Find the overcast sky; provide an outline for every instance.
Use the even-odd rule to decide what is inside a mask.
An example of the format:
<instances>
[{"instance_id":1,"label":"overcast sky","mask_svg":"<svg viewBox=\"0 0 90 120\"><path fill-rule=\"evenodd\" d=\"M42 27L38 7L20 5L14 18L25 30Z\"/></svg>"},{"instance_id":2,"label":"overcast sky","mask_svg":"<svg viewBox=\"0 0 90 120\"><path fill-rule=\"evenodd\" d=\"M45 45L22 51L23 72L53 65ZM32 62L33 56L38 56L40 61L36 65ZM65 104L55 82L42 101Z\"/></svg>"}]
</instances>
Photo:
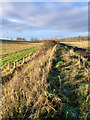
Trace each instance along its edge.
<instances>
[{"instance_id":1,"label":"overcast sky","mask_svg":"<svg viewBox=\"0 0 90 120\"><path fill-rule=\"evenodd\" d=\"M0 23L0 27L2 28L2 38L11 38L15 39L18 37L24 37L29 40L32 37L36 37L41 39L54 38L54 37L61 38L79 36L87 36L88 34L88 2L48 2L8 2L3 2L2 5L2 14L0 9L0 14L2 17L2 18L0 17L2 20L2 27Z\"/></svg>"}]
</instances>

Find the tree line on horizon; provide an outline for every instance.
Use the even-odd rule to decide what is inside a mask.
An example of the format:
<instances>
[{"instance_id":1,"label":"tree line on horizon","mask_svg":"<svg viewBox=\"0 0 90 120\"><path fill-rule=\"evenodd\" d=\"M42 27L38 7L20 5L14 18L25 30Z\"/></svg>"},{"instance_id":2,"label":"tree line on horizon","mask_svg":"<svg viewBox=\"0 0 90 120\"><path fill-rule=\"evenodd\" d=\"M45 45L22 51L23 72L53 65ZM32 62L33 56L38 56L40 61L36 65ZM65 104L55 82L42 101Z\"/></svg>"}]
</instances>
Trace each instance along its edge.
<instances>
[{"instance_id":1,"label":"tree line on horizon","mask_svg":"<svg viewBox=\"0 0 90 120\"><path fill-rule=\"evenodd\" d=\"M23 38L16 38L16 41L27 41L27 39ZM38 41L40 39L36 38L31 38L30 41Z\"/></svg>"}]
</instances>

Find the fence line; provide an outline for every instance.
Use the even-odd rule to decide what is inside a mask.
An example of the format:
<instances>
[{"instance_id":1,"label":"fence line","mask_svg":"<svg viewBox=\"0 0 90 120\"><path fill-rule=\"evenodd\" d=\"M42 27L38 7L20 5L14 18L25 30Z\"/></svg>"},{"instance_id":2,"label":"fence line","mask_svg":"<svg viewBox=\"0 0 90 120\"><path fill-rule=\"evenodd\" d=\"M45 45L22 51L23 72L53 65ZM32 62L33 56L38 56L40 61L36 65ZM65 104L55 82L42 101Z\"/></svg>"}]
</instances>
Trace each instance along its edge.
<instances>
[{"instance_id":1,"label":"fence line","mask_svg":"<svg viewBox=\"0 0 90 120\"><path fill-rule=\"evenodd\" d=\"M2 70L4 75L6 73L11 72L18 67L22 66L25 62L29 62L28 61L33 59L36 55L36 52L35 54L31 53L26 57L23 57L23 59L17 60L16 60L12 63L10 64L9 62ZM3 74L2 76L4 76Z\"/></svg>"}]
</instances>

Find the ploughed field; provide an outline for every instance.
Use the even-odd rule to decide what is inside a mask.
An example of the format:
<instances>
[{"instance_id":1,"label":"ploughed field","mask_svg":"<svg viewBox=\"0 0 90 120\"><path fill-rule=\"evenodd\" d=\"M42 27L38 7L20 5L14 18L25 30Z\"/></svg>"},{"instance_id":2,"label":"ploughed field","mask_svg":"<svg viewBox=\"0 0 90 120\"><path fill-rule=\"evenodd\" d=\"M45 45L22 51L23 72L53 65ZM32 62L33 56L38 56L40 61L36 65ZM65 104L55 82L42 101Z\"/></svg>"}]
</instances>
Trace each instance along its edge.
<instances>
[{"instance_id":1,"label":"ploughed field","mask_svg":"<svg viewBox=\"0 0 90 120\"><path fill-rule=\"evenodd\" d=\"M11 119L12 120L16 119L33 120L47 120L51 119L62 120L88 120L90 119L88 105L89 107L89 79L88 72L90 64L90 63L87 56L86 58L66 46L63 45L56 41L50 40L49 40L44 43L38 43L38 46L31 47L27 49L26 48L20 51L7 54L7 59L10 54L12 56L11 59L16 55L19 53L20 55L24 57L27 53L31 55L27 57L26 56L27 60L23 59L23 64L19 66L15 64L14 65L15 69L14 67L13 73L9 71L9 74L2 76L2 103L3 109L2 107L3 118L4 120L8 119L7 120ZM31 44L36 44L34 43L28 43ZM30 51L34 51L35 52L30 52ZM6 54L5 56L2 57L6 57ZM33 55L30 54L33 53Z\"/></svg>"}]
</instances>

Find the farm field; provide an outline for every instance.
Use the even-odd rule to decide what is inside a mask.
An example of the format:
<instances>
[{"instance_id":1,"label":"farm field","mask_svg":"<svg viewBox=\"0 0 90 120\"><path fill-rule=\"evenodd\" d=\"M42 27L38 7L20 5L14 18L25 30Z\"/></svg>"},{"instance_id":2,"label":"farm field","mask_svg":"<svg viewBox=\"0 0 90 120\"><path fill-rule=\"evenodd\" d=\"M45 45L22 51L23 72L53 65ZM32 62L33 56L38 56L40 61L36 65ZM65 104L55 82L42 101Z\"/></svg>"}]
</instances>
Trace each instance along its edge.
<instances>
[{"instance_id":1,"label":"farm field","mask_svg":"<svg viewBox=\"0 0 90 120\"><path fill-rule=\"evenodd\" d=\"M28 49L25 49L21 51L10 54L6 55L7 56L2 57L2 67L3 67L9 63L12 64L15 60L19 60L18 61L23 59L23 57L29 57L27 56L31 53L34 53L38 50L40 49L40 45L39 47L32 47Z\"/></svg>"},{"instance_id":2,"label":"farm field","mask_svg":"<svg viewBox=\"0 0 90 120\"><path fill-rule=\"evenodd\" d=\"M71 37L68 38L60 39L60 41L69 42L80 42L85 41L89 41L89 37L81 36L77 37L73 37L69 38Z\"/></svg>"},{"instance_id":3,"label":"farm field","mask_svg":"<svg viewBox=\"0 0 90 120\"><path fill-rule=\"evenodd\" d=\"M2 61L6 63L8 61L3 61L9 58L10 63L11 62L18 58L21 59L27 54L29 55L31 53L35 54L35 56L27 62L23 62L23 66L16 67L14 71L10 74L6 76L2 77L2 102L3 110L2 108L3 116L3 120L9 119L14 120L12 119L37 120L69 120L88 120L90 119L89 115L89 111L88 107L89 103L89 78L88 73L90 65L90 62L88 61L88 57L80 56L80 54L63 45L62 46L58 40L58 42L53 40L48 40L44 43L37 43L38 45L25 49L27 48L18 51L14 50L8 54L2 57ZM28 43L33 45L34 43ZM83 44L81 47L84 46Z\"/></svg>"},{"instance_id":4,"label":"farm field","mask_svg":"<svg viewBox=\"0 0 90 120\"><path fill-rule=\"evenodd\" d=\"M2 49L2 56L4 56L4 55L16 52L26 49L28 49L34 47L42 46L44 44L42 43L37 43L23 42L14 41L16 42L12 41L8 42L10 41L2 41L2 47L1 45Z\"/></svg>"},{"instance_id":5,"label":"farm field","mask_svg":"<svg viewBox=\"0 0 90 120\"><path fill-rule=\"evenodd\" d=\"M90 2L77 2L79 1L73 2L73 0L69 2L65 1L60 2L60 0L54 1L55 0L49 2L47 1L40 0L40 2L36 1L29 2L25 1L19 2L8 1L2 0L0 8L2 15L2 25L0 26L1 30L0 43L0 76L1 74L0 83L0 120L90 120L90 113L89 109L90 103L90 90L89 86L90 76L90 50L89 39L90 33L89 29L90 25L88 21L89 21L89 12L88 7L90 6Z\"/></svg>"},{"instance_id":6,"label":"farm field","mask_svg":"<svg viewBox=\"0 0 90 120\"><path fill-rule=\"evenodd\" d=\"M89 49L90 48L89 43L88 41L81 41L79 42L60 42L62 43L66 43L64 44L75 46L81 48Z\"/></svg>"},{"instance_id":7,"label":"farm field","mask_svg":"<svg viewBox=\"0 0 90 120\"><path fill-rule=\"evenodd\" d=\"M9 41L5 42L7 41L2 41L2 69L6 69L7 65L11 66L12 64L12 67L15 61L19 62L23 61L23 58L25 58L29 57L37 51L38 51L43 44L44 43L37 43L23 42L19 42L15 41L17 42L12 41L11 40L9 44ZM3 71L2 72L3 74Z\"/></svg>"}]
</instances>

